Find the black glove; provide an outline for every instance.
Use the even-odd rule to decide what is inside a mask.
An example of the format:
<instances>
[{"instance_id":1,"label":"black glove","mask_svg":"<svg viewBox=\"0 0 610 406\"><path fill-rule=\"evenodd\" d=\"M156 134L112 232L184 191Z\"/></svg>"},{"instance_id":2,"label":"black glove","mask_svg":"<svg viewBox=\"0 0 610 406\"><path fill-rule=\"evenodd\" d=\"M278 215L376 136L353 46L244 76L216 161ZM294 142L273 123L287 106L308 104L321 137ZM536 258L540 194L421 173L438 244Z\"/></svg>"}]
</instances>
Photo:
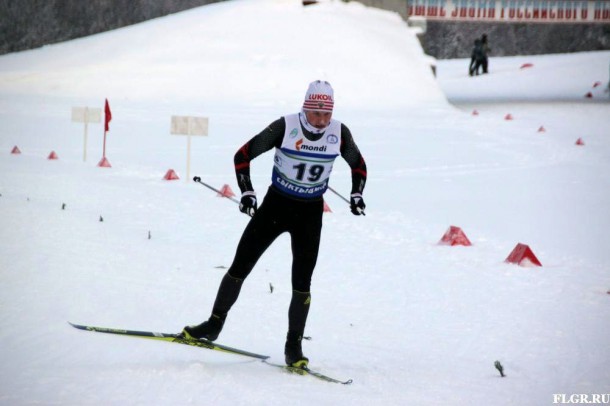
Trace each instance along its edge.
<instances>
[{"instance_id":1,"label":"black glove","mask_svg":"<svg viewBox=\"0 0 610 406\"><path fill-rule=\"evenodd\" d=\"M351 212L355 215L365 215L364 210L366 207L361 194L357 193L355 193L350 195L350 206Z\"/></svg>"},{"instance_id":2,"label":"black glove","mask_svg":"<svg viewBox=\"0 0 610 406\"><path fill-rule=\"evenodd\" d=\"M255 192L251 191L247 191L242 194L241 200L239 206L239 210L244 213L252 217L255 213L257 209L257 200Z\"/></svg>"}]
</instances>

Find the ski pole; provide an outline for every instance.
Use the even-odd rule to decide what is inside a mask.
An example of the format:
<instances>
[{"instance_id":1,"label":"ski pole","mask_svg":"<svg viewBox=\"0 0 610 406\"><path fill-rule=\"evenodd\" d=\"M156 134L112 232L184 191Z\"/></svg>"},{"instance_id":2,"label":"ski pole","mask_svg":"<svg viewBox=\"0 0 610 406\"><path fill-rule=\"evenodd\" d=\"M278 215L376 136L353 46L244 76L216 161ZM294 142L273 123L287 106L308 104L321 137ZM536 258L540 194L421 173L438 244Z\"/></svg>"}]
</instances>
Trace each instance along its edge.
<instances>
[{"instance_id":1,"label":"ski pole","mask_svg":"<svg viewBox=\"0 0 610 406\"><path fill-rule=\"evenodd\" d=\"M196 175L193 179L193 181L199 183L208 188L216 192L222 196L227 198L236 203L239 204L239 201L232 197L224 195L221 191L217 189L202 181L201 182L201 178L197 176Z\"/></svg>"},{"instance_id":2,"label":"ski pole","mask_svg":"<svg viewBox=\"0 0 610 406\"><path fill-rule=\"evenodd\" d=\"M328 189L332 192L338 196L348 204L350 204L350 201L343 196L335 190L332 187L328 186Z\"/></svg>"},{"instance_id":3,"label":"ski pole","mask_svg":"<svg viewBox=\"0 0 610 406\"><path fill-rule=\"evenodd\" d=\"M332 192L338 196L343 200L350 205L351 205L350 201L343 196L338 192L332 188L333 187L328 186L328 189ZM365 213L364 211L360 211L361 214L364 215L365 215Z\"/></svg>"}]
</instances>

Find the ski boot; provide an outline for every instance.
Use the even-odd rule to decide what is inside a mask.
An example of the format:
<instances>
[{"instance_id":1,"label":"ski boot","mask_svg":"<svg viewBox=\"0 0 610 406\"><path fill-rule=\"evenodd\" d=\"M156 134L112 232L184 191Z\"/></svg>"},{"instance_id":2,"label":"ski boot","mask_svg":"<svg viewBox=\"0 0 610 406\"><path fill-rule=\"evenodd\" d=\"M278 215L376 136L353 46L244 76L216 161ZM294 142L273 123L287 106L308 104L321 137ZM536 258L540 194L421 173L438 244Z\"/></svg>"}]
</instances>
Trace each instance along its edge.
<instances>
[{"instance_id":1,"label":"ski boot","mask_svg":"<svg viewBox=\"0 0 610 406\"><path fill-rule=\"evenodd\" d=\"M303 337L302 334L294 331L288 331L287 338L285 346L285 361L287 365L292 367L299 368L307 368L309 359L303 355L302 348L302 341Z\"/></svg>"},{"instance_id":2,"label":"ski boot","mask_svg":"<svg viewBox=\"0 0 610 406\"><path fill-rule=\"evenodd\" d=\"M214 314L212 314L210 318L206 321L198 325L194 326L187 326L183 328L182 334L185 338L190 339L205 339L209 341L213 341L217 339L223 327L226 316L224 317Z\"/></svg>"}]
</instances>

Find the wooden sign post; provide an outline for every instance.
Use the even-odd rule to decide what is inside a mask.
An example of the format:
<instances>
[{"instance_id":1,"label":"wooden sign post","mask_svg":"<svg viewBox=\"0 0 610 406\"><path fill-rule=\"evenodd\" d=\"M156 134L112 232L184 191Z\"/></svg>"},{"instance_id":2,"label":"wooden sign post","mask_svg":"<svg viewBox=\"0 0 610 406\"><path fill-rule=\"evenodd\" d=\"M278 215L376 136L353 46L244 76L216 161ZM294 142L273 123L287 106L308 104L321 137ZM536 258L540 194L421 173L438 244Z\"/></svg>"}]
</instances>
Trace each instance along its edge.
<instances>
[{"instance_id":1,"label":"wooden sign post","mask_svg":"<svg viewBox=\"0 0 610 406\"><path fill-rule=\"evenodd\" d=\"M186 173L186 181L188 182L190 179L191 141L191 136L208 136L208 117L177 116L171 116L171 124L170 133L173 135L187 135L187 150Z\"/></svg>"}]
</instances>

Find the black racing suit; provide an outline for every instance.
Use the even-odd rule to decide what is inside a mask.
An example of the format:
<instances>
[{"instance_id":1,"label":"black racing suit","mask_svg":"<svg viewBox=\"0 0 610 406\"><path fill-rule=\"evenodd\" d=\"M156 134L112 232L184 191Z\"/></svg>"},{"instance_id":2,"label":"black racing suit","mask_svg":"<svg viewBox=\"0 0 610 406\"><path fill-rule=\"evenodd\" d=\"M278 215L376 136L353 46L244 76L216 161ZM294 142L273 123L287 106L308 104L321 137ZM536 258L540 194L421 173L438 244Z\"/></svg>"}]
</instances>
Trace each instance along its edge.
<instances>
[{"instance_id":1,"label":"black racing suit","mask_svg":"<svg viewBox=\"0 0 610 406\"><path fill-rule=\"evenodd\" d=\"M249 274L263 253L280 234L287 232L291 235L291 247L293 256L292 269L292 281L293 295L289 311L289 330L303 333L309 308L311 280L318 254L322 224L323 200L321 196L309 199L299 198L288 195L271 185L259 209L247 225L239 242L233 262L222 282L212 312L224 318L237 299L243 281ZM273 147L280 148L284 137L286 123L283 117L271 124L241 147L235 155L234 160L238 184L242 193L253 191L250 176L250 161ZM356 145L348 128L342 124L340 153L352 170L352 193L362 193L366 182L366 164ZM303 128L304 136L313 141L321 138L324 134L312 134Z\"/></svg>"}]
</instances>

